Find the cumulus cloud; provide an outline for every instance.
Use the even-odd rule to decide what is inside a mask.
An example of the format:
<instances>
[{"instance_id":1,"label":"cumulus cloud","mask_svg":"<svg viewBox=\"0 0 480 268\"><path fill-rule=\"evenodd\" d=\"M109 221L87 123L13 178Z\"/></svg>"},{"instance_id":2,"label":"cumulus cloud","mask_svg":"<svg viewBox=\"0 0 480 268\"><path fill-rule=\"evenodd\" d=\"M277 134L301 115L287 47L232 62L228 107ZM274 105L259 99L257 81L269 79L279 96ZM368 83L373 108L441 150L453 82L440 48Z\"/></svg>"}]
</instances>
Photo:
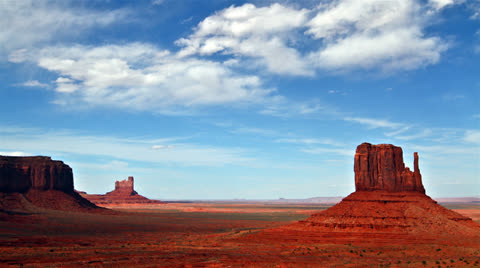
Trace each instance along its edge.
<instances>
[{"instance_id":1,"label":"cumulus cloud","mask_svg":"<svg viewBox=\"0 0 480 268\"><path fill-rule=\"evenodd\" d=\"M414 69L438 62L441 53L447 48L446 44L436 37L424 37L423 29L426 23L425 14L417 1L411 0L394 0L390 1L376 0L359 1L355 0L340 0L328 5L321 6L319 12L308 24L309 28L306 32L315 38L323 41L324 47L310 54L310 58L314 64L320 68L333 69L346 69L355 68L393 70L400 69L405 70Z\"/></svg>"},{"instance_id":2,"label":"cumulus cloud","mask_svg":"<svg viewBox=\"0 0 480 268\"><path fill-rule=\"evenodd\" d=\"M55 81L58 94L57 103L70 104L85 104L93 106L104 106L119 107L140 110L152 110L161 112L176 107L183 108L187 107L193 108L205 105L235 104L260 102L274 90L263 88L259 77L252 75L244 75L233 72L229 67L218 62L193 58L179 58L165 50L161 50L151 45L142 43L131 43L122 45L110 45L95 47L87 46L49 47L36 51L29 52L30 56L23 58L34 61L38 66L58 74L59 78Z\"/></svg>"},{"instance_id":3,"label":"cumulus cloud","mask_svg":"<svg viewBox=\"0 0 480 268\"><path fill-rule=\"evenodd\" d=\"M257 7L251 4L236 7L232 6L208 17L198 24L193 34L186 38L178 39L177 44L183 47L179 54L183 56L188 55L211 55L217 53L229 55L241 60L245 58L253 60L259 66L264 66L272 73L292 75L311 75L320 70L380 69L386 71L415 69L438 62L442 52L448 48L447 44L437 37L425 35L424 30L428 23L428 18L440 8L450 4L450 0L437 0L426 5L414 0L393 0L389 1L377 0L339 0L326 4L321 4L315 9L297 9L279 4L263 7ZM303 41L314 44L309 46L301 46Z\"/></svg>"},{"instance_id":4,"label":"cumulus cloud","mask_svg":"<svg viewBox=\"0 0 480 268\"><path fill-rule=\"evenodd\" d=\"M70 2L65 1L63 5L58 2L43 0L24 0L20 1L0 1L0 26L0 55L5 56L11 51L24 48L28 48L66 36L74 36L87 29L96 26L107 26L125 17L127 13L123 10L104 11L98 11L79 8L72 8L65 4Z\"/></svg>"},{"instance_id":5,"label":"cumulus cloud","mask_svg":"<svg viewBox=\"0 0 480 268\"><path fill-rule=\"evenodd\" d=\"M211 55L215 53L220 53L245 56L257 59L261 65L265 66L270 72L282 74L305 75L314 74L297 50L287 45L292 41L292 32L303 26L307 19L308 10L304 9L297 10L277 3L267 7L257 7L252 4L246 4L238 7L232 6L204 19L197 27L194 33L187 38L181 38L176 43L184 48L178 53L182 56L197 54L204 55Z\"/></svg>"}]
</instances>

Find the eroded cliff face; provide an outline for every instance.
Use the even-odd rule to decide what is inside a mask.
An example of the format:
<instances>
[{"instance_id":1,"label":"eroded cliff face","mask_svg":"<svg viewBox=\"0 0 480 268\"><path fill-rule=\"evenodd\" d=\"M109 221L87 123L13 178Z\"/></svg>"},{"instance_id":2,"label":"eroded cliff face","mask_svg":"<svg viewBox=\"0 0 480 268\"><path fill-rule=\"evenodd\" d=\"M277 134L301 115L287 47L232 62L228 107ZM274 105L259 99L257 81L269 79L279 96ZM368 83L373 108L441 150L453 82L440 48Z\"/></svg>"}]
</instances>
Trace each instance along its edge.
<instances>
[{"instance_id":1,"label":"eroded cliff face","mask_svg":"<svg viewBox=\"0 0 480 268\"><path fill-rule=\"evenodd\" d=\"M389 144L373 145L369 143L363 143L357 147L354 161L355 181L356 191L373 191L378 190L390 192L396 192L411 191L425 193L418 164L418 154L414 152L414 172L407 167L406 169L403 159L403 153L402 148Z\"/></svg>"},{"instance_id":2,"label":"eroded cliff face","mask_svg":"<svg viewBox=\"0 0 480 268\"><path fill-rule=\"evenodd\" d=\"M57 190L69 193L73 193L73 176L72 169L61 161L57 161L53 160L49 157L40 156L30 157L20 157L0 156L0 192L11 193L15 192L24 193L30 190Z\"/></svg>"}]
</instances>

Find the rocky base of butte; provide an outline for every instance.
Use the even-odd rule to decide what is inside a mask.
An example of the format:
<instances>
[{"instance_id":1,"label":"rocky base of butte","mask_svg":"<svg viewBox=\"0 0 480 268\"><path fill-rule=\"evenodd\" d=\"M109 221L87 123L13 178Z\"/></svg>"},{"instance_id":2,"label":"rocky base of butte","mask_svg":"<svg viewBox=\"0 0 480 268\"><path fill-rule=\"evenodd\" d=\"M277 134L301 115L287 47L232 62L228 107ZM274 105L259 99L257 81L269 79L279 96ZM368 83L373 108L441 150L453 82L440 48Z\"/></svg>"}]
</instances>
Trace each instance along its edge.
<instances>
[{"instance_id":1,"label":"rocky base of butte","mask_svg":"<svg viewBox=\"0 0 480 268\"><path fill-rule=\"evenodd\" d=\"M280 235L279 232L288 233L288 231L310 231L318 233L356 233L412 235L418 238L423 237L447 238L458 237L473 239L480 239L480 225L469 218L443 207L426 195L422 182L418 161L418 154L414 153L414 172L410 171L403 162L403 153L400 147L385 144L377 145L363 143L357 147L354 166L356 191L331 208L316 214L303 221L266 232Z\"/></svg>"},{"instance_id":2,"label":"rocky base of butte","mask_svg":"<svg viewBox=\"0 0 480 268\"><path fill-rule=\"evenodd\" d=\"M162 204L163 202L156 200L152 200L138 194L134 189L134 179L131 175L127 180L117 181L115 183L115 188L113 191L109 192L104 195L92 194L88 194L85 192L78 192L81 196L87 199L91 202L99 206L120 205L148 204Z\"/></svg>"}]
</instances>

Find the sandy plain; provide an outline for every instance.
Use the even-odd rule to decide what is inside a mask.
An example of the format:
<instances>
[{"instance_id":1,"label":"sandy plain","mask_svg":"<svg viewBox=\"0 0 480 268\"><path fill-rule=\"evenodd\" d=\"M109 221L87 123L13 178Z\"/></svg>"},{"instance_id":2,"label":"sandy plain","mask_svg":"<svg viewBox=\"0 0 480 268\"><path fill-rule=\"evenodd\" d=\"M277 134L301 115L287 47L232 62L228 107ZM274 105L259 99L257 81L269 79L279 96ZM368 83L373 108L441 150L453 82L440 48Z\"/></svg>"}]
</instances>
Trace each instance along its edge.
<instances>
[{"instance_id":1,"label":"sandy plain","mask_svg":"<svg viewBox=\"0 0 480 268\"><path fill-rule=\"evenodd\" d=\"M83 267L87 266L100 267L380 267L473 267L480 266L480 243L442 240L423 240L419 237L396 236L391 234L338 234L303 232L289 232L281 233L273 231L277 227L308 218L311 214L329 208L329 204L292 204L184 203L168 203L163 205L125 206L110 207L112 210L95 213L66 212L46 210L25 214L20 213L9 215L0 220L0 266L27 267ZM451 203L442 205L480 222L480 204Z\"/></svg>"}]
</instances>

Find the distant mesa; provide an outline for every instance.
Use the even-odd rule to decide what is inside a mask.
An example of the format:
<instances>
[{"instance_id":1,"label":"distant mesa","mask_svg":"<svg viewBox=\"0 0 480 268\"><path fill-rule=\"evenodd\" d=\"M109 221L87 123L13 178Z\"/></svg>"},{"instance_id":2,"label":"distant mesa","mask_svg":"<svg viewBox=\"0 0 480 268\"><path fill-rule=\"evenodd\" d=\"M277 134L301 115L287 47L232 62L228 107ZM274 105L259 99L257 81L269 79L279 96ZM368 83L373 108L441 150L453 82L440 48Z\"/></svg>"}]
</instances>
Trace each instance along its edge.
<instances>
[{"instance_id":1,"label":"distant mesa","mask_svg":"<svg viewBox=\"0 0 480 268\"><path fill-rule=\"evenodd\" d=\"M89 210L98 208L98 207L82 197L74 191L74 186L72 169L61 161L57 161L45 156L19 157L9 156L0 156L0 211L29 210L34 210L40 208L44 208L62 210Z\"/></svg>"},{"instance_id":2,"label":"distant mesa","mask_svg":"<svg viewBox=\"0 0 480 268\"><path fill-rule=\"evenodd\" d=\"M143 196L138 194L134 189L134 176L129 176L127 180L116 181L114 190L106 193L105 195L92 194L88 194L84 192L79 192L81 196L82 196L98 206L119 205L149 204L163 204L164 202L149 199Z\"/></svg>"},{"instance_id":3,"label":"distant mesa","mask_svg":"<svg viewBox=\"0 0 480 268\"><path fill-rule=\"evenodd\" d=\"M418 153L414 153L414 171L410 171L404 164L402 148L388 144L373 145L368 143L363 143L357 147L354 161L355 181L356 191L331 208L311 216L305 220L293 224L263 232L258 234L274 238L282 234L286 235L293 232L299 232L305 235L318 235L324 233L331 237L354 237L360 235L373 238L388 235L398 238L405 236L412 237L416 241L421 238L437 239L442 237L448 239L461 236L463 240L456 241L476 240L480 239L480 225L469 218L441 206L425 194L419 167Z\"/></svg>"}]
</instances>

